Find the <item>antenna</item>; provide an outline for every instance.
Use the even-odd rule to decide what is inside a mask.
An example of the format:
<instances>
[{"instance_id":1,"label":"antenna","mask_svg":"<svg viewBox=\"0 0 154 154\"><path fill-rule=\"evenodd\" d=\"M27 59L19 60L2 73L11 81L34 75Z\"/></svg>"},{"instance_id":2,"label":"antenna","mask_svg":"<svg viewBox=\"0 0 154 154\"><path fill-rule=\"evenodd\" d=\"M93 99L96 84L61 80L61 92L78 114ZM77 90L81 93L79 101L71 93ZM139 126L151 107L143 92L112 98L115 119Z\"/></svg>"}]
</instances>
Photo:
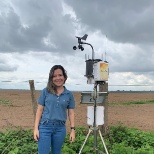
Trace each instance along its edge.
<instances>
[{"instance_id":1,"label":"antenna","mask_svg":"<svg viewBox=\"0 0 154 154\"><path fill-rule=\"evenodd\" d=\"M103 53L102 55L102 62L103 60Z\"/></svg>"},{"instance_id":2,"label":"antenna","mask_svg":"<svg viewBox=\"0 0 154 154\"><path fill-rule=\"evenodd\" d=\"M106 60L106 51L105 53L105 62Z\"/></svg>"},{"instance_id":3,"label":"antenna","mask_svg":"<svg viewBox=\"0 0 154 154\"><path fill-rule=\"evenodd\" d=\"M85 53L85 62L87 59L87 55Z\"/></svg>"},{"instance_id":4,"label":"antenna","mask_svg":"<svg viewBox=\"0 0 154 154\"><path fill-rule=\"evenodd\" d=\"M105 35L105 46L107 46L107 35ZM107 55L106 51L105 52L105 61L104 62L108 63L106 59ZM108 49L104 49L106 50Z\"/></svg>"}]
</instances>

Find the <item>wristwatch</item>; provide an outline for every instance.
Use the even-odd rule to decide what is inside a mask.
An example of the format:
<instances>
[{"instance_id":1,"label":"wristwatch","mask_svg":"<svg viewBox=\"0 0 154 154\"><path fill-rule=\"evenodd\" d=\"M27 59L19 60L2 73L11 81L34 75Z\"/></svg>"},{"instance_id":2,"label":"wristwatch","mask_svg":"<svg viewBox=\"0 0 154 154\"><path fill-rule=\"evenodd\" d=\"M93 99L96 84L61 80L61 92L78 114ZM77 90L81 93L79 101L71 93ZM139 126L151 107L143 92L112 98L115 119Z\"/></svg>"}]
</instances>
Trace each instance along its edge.
<instances>
[{"instance_id":1,"label":"wristwatch","mask_svg":"<svg viewBox=\"0 0 154 154\"><path fill-rule=\"evenodd\" d=\"M75 130L75 127L71 127L71 129Z\"/></svg>"}]
</instances>

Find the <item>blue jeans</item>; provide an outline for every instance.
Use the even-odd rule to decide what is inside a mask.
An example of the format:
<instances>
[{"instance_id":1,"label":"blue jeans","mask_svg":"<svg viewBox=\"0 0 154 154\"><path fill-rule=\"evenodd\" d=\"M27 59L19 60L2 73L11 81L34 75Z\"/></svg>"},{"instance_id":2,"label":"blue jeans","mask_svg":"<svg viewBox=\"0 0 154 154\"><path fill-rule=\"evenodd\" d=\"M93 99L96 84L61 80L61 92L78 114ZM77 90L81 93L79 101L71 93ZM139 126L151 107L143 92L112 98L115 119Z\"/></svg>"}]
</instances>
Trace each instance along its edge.
<instances>
[{"instance_id":1,"label":"blue jeans","mask_svg":"<svg viewBox=\"0 0 154 154\"><path fill-rule=\"evenodd\" d=\"M49 121L47 120L42 123L40 123L39 128L39 134L40 136L38 142L38 154L49 154L50 152L50 147L51 149L51 154L61 154L62 145L63 145L66 134L66 129L65 122L59 121Z\"/></svg>"}]
</instances>

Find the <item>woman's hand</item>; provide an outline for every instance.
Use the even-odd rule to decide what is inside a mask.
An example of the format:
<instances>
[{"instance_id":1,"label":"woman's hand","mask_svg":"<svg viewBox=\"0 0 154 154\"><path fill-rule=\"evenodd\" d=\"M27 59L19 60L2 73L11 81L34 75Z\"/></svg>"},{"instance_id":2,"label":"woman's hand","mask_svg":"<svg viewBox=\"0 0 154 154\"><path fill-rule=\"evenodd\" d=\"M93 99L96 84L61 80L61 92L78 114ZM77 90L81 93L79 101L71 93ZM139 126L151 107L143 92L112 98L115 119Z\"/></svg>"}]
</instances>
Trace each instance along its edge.
<instances>
[{"instance_id":1,"label":"woman's hand","mask_svg":"<svg viewBox=\"0 0 154 154\"><path fill-rule=\"evenodd\" d=\"M39 137L39 130L38 129L34 129L34 140L37 141L38 141Z\"/></svg>"},{"instance_id":2,"label":"woman's hand","mask_svg":"<svg viewBox=\"0 0 154 154\"><path fill-rule=\"evenodd\" d=\"M38 128L41 117L44 109L44 106L38 104L37 110L36 113L35 123L34 128L34 135L33 133L34 137L34 140L37 141L38 141L39 137L39 132Z\"/></svg>"},{"instance_id":3,"label":"woman's hand","mask_svg":"<svg viewBox=\"0 0 154 154\"><path fill-rule=\"evenodd\" d=\"M75 138L75 130L73 129L71 129L70 138L70 143L74 142Z\"/></svg>"}]
</instances>

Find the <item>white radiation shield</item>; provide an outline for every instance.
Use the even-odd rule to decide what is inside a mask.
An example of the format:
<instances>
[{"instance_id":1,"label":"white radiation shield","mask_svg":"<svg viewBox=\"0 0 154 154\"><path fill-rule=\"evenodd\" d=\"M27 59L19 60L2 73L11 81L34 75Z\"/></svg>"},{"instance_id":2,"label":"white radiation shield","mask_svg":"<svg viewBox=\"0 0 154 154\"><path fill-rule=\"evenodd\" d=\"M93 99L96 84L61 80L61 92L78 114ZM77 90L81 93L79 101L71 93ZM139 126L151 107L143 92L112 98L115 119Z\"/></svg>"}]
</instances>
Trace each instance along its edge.
<instances>
[{"instance_id":1,"label":"white radiation shield","mask_svg":"<svg viewBox=\"0 0 154 154\"><path fill-rule=\"evenodd\" d=\"M104 107L102 106L97 106L96 109L96 125L98 126L99 125L103 125L104 123ZM88 106L87 109L87 124L89 125L93 125L94 121L94 106Z\"/></svg>"}]
</instances>

